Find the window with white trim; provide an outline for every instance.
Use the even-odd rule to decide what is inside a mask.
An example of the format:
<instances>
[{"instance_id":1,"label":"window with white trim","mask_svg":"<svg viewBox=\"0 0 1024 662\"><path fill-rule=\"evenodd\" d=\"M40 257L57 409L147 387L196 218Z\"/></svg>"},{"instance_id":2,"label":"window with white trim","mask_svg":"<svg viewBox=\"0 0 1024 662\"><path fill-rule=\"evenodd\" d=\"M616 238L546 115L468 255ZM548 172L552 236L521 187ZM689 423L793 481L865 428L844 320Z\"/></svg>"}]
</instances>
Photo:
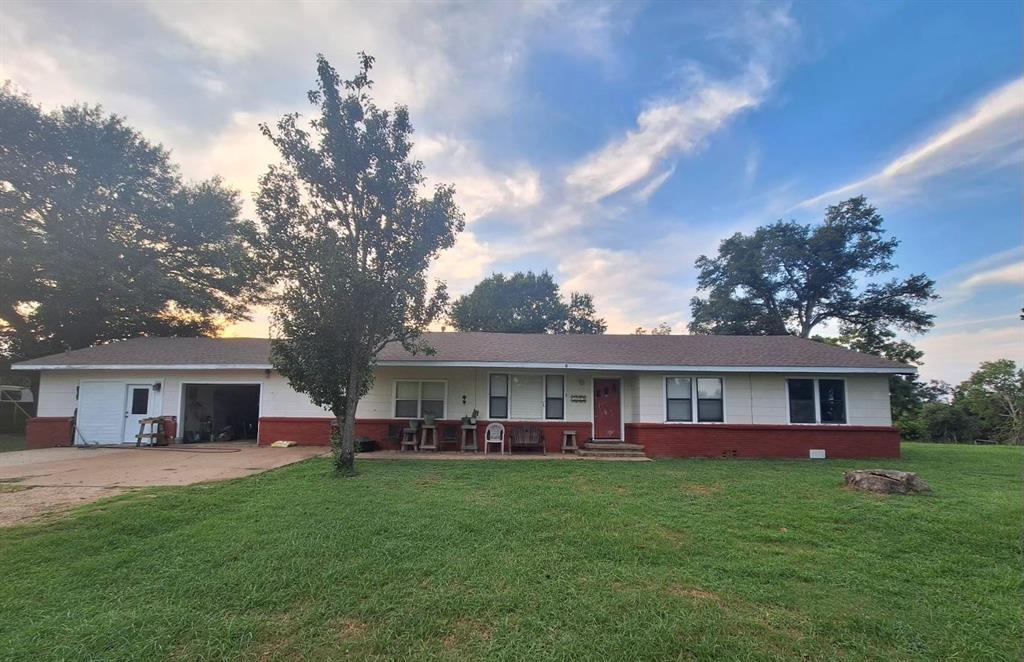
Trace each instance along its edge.
<instances>
[{"instance_id":1,"label":"window with white trim","mask_svg":"<svg viewBox=\"0 0 1024 662\"><path fill-rule=\"evenodd\" d=\"M395 394L395 418L422 418L428 416L443 418L446 412L446 394L447 388L445 382L437 381L421 381L402 380L396 381Z\"/></svg>"},{"instance_id":2,"label":"window with white trim","mask_svg":"<svg viewBox=\"0 0 1024 662\"><path fill-rule=\"evenodd\" d=\"M491 374L489 378L489 401L488 418L493 419L508 419L509 374Z\"/></svg>"},{"instance_id":3,"label":"window with white trim","mask_svg":"<svg viewBox=\"0 0 1024 662\"><path fill-rule=\"evenodd\" d=\"M702 377L696 379L697 402L697 422L724 422L723 383L721 378L706 378Z\"/></svg>"},{"instance_id":4,"label":"window with white trim","mask_svg":"<svg viewBox=\"0 0 1024 662\"><path fill-rule=\"evenodd\" d=\"M674 422L689 422L693 420L692 405L692 380L687 377L667 377L666 382L666 420Z\"/></svg>"},{"instance_id":5,"label":"window with white trim","mask_svg":"<svg viewBox=\"0 0 1024 662\"><path fill-rule=\"evenodd\" d=\"M724 422L724 387L722 377L665 377L666 422Z\"/></svg>"},{"instance_id":6,"label":"window with white trim","mask_svg":"<svg viewBox=\"0 0 1024 662\"><path fill-rule=\"evenodd\" d=\"M545 418L561 420L565 417L564 397L565 391L565 380L563 375L546 375L545 380Z\"/></svg>"},{"instance_id":7,"label":"window with white trim","mask_svg":"<svg viewBox=\"0 0 1024 662\"><path fill-rule=\"evenodd\" d=\"M843 424L847 423L845 381L841 379L796 378L787 380L790 423L799 424Z\"/></svg>"},{"instance_id":8,"label":"window with white trim","mask_svg":"<svg viewBox=\"0 0 1024 662\"><path fill-rule=\"evenodd\" d=\"M544 376L540 374L528 373L511 373L510 378L509 411L509 418L516 420L538 420L544 418L544 396L545 390Z\"/></svg>"},{"instance_id":9,"label":"window with white trim","mask_svg":"<svg viewBox=\"0 0 1024 662\"><path fill-rule=\"evenodd\" d=\"M820 419L821 423L840 424L846 424L845 381L840 379L818 379L818 392Z\"/></svg>"}]
</instances>

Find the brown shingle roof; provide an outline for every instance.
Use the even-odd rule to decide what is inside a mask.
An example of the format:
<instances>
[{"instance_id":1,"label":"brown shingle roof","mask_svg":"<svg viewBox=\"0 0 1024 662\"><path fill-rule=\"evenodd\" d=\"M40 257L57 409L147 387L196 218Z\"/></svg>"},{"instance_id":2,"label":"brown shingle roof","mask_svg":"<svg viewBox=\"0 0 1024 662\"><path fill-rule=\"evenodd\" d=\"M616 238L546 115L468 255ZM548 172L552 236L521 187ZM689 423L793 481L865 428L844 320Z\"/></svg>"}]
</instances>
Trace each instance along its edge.
<instances>
[{"instance_id":1,"label":"brown shingle roof","mask_svg":"<svg viewBox=\"0 0 1024 662\"><path fill-rule=\"evenodd\" d=\"M891 372L914 372L912 367L873 356L793 336L704 336L570 335L432 332L425 334L425 339L437 352L432 355L420 354L413 356L397 345L388 346L379 357L380 363L407 362L427 364L437 362L489 365L514 364L542 364L548 366L584 366L710 368L804 368ZM193 367L234 366L269 367L269 340L254 338L137 338L34 359L16 364L21 369L67 366L99 368L106 366L172 366Z\"/></svg>"}]
</instances>

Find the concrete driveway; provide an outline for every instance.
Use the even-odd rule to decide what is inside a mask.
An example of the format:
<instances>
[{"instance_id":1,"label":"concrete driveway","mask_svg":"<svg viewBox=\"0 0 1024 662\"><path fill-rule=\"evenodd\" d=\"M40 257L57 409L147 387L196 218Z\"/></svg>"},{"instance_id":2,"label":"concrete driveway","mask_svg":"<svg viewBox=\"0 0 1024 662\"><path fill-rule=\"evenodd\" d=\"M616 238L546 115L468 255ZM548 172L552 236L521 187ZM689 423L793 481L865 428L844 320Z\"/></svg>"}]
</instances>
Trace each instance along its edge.
<instances>
[{"instance_id":1,"label":"concrete driveway","mask_svg":"<svg viewBox=\"0 0 1024 662\"><path fill-rule=\"evenodd\" d=\"M145 448L56 448L0 453L0 527L27 522L43 515L140 487L182 485L244 477L286 465L329 452L321 447L296 447L281 449L229 443L212 445Z\"/></svg>"}]
</instances>

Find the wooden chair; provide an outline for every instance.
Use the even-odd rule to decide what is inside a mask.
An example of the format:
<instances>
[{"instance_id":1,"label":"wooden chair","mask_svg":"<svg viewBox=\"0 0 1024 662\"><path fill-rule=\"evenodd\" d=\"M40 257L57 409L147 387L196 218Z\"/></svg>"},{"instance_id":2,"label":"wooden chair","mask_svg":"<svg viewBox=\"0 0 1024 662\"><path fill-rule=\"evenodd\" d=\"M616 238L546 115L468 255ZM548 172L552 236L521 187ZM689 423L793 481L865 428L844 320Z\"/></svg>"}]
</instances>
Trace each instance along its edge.
<instances>
[{"instance_id":1,"label":"wooden chair","mask_svg":"<svg viewBox=\"0 0 1024 662\"><path fill-rule=\"evenodd\" d=\"M449 424L439 425L439 438L438 443L442 451L445 444L452 444L458 447L459 441L458 429L454 426Z\"/></svg>"},{"instance_id":2,"label":"wooden chair","mask_svg":"<svg viewBox=\"0 0 1024 662\"><path fill-rule=\"evenodd\" d=\"M505 430L504 426L499 423L490 423L485 430L484 441L484 452L485 456L489 451L490 444L498 444L500 454L504 454Z\"/></svg>"},{"instance_id":3,"label":"wooden chair","mask_svg":"<svg viewBox=\"0 0 1024 662\"><path fill-rule=\"evenodd\" d=\"M539 450L546 455L542 430L537 427L525 426L513 429L510 439L509 449L510 455L515 447L528 450Z\"/></svg>"}]
</instances>

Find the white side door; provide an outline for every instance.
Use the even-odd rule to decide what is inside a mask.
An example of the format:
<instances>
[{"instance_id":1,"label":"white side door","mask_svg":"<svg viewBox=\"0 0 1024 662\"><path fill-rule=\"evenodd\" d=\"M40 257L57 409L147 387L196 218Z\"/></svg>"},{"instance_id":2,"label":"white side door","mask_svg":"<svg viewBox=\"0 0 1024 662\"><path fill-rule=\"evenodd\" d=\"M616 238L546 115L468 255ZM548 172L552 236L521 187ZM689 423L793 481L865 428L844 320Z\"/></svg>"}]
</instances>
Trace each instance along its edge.
<instances>
[{"instance_id":1,"label":"white side door","mask_svg":"<svg viewBox=\"0 0 1024 662\"><path fill-rule=\"evenodd\" d=\"M124 404L123 443L135 443L140 430L140 420L157 414L154 400L154 392L151 384L128 384L125 391Z\"/></svg>"},{"instance_id":2,"label":"white side door","mask_svg":"<svg viewBox=\"0 0 1024 662\"><path fill-rule=\"evenodd\" d=\"M117 443L123 441L124 418L125 383L113 381L84 381L79 384L77 419L77 431L75 437L75 444L87 443L92 444Z\"/></svg>"}]
</instances>

